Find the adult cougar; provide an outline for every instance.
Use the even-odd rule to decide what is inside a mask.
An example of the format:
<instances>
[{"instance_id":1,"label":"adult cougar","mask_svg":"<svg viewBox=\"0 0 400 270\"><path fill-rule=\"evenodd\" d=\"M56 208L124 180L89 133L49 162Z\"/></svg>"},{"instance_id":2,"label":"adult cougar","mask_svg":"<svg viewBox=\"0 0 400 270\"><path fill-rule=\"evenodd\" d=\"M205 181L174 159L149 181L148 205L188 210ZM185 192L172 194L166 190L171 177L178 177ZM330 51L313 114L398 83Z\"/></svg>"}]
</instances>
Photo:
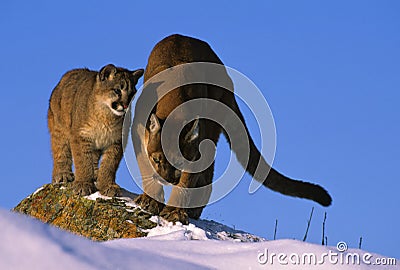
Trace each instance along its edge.
<instances>
[{"instance_id":1,"label":"adult cougar","mask_svg":"<svg viewBox=\"0 0 400 270\"><path fill-rule=\"evenodd\" d=\"M103 195L114 196L118 195L120 188L115 182L115 175L123 154L122 141L122 126L125 112L131 100L136 93L135 86L138 80L143 74L143 69L132 71L109 64L98 72L85 69L75 69L66 73L52 92L49 104L48 115L48 125L51 137L51 143L53 158L53 164L52 183L56 184L73 181L73 188L76 194L87 195L92 193L96 190L95 181L98 189ZM75 170L75 176L72 172L72 162L74 162ZM100 168L97 167L101 156Z\"/></svg>"},{"instance_id":2,"label":"adult cougar","mask_svg":"<svg viewBox=\"0 0 400 270\"><path fill-rule=\"evenodd\" d=\"M179 65L198 62L205 62L224 65L207 43L197 39L180 35L172 35L159 42L152 51L149 57L144 76L145 87L136 105L133 128L132 132L135 150L142 176L144 193L135 200L141 207L170 221L188 222L188 217L198 219L204 207L209 200L214 169L214 162L203 171L194 173L187 172L184 166L176 165L184 163L180 154L189 161L197 161L200 157L199 144L207 139L212 141L216 145L221 132L225 134L223 127L229 127L236 128L227 116L222 127L214 121L203 118L197 119L189 123L185 123L185 110L181 110L179 106L187 102L201 98L221 102L230 108L237 116L245 127L245 132L248 138L249 157L242 155L244 145L230 144L242 166L258 181L268 188L286 195L313 200L324 206L329 206L332 200L328 192L318 185L291 179L271 168L260 154L249 134L242 115L232 92L214 85L197 83L182 86L175 88L164 96L160 96L160 88L170 80L174 80L175 76L156 82L151 80L153 76L172 67L179 70ZM161 132L166 119L176 108L181 112L174 115L171 123L177 127L184 126L178 137L179 147L176 151L167 155L173 159L174 166L165 158L166 150L161 145ZM162 182L167 182L173 185L171 196L166 206L164 206L164 196ZM147 102L141 101L149 97L157 102L149 115L142 115L146 110ZM218 76L233 88L231 80L224 67ZM255 172L258 165L270 171L268 176L263 178ZM163 140L163 146L173 144L168 138L177 135L170 131ZM201 187L206 187L199 192L193 194L187 190ZM246 140L240 138L227 138L228 142ZM190 71L184 72L178 76L190 76ZM215 76L204 71L203 77ZM145 126L146 130L142 134L139 130ZM207 110L214 110L208 104ZM148 122L142 124L143 119Z\"/></svg>"}]
</instances>

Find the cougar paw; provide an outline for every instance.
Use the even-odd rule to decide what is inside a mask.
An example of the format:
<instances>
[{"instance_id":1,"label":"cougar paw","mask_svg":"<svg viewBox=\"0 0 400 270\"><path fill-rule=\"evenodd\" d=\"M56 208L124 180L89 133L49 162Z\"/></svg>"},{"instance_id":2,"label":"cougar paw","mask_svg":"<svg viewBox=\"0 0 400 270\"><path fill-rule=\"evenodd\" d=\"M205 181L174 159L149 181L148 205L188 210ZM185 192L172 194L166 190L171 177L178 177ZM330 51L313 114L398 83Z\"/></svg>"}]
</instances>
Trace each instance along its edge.
<instances>
[{"instance_id":1,"label":"cougar paw","mask_svg":"<svg viewBox=\"0 0 400 270\"><path fill-rule=\"evenodd\" d=\"M164 208L164 204L152 198L146 194L143 193L136 198L134 202L144 210L149 212L153 214L154 215L158 215L163 208Z\"/></svg>"},{"instance_id":2,"label":"cougar paw","mask_svg":"<svg viewBox=\"0 0 400 270\"><path fill-rule=\"evenodd\" d=\"M190 208L186 210L189 217L189 218L196 219L196 220L199 219L202 213L204 207L199 207L195 208Z\"/></svg>"},{"instance_id":3,"label":"cougar paw","mask_svg":"<svg viewBox=\"0 0 400 270\"><path fill-rule=\"evenodd\" d=\"M113 184L102 186L99 187L99 190L102 195L110 197L115 197L120 196L121 192L121 190L120 186L114 183L115 184Z\"/></svg>"},{"instance_id":4,"label":"cougar paw","mask_svg":"<svg viewBox=\"0 0 400 270\"><path fill-rule=\"evenodd\" d=\"M54 175L52 181L52 183L56 185L59 184L65 184L74 180L74 174L71 172L62 172L64 173L59 173Z\"/></svg>"},{"instance_id":5,"label":"cougar paw","mask_svg":"<svg viewBox=\"0 0 400 270\"><path fill-rule=\"evenodd\" d=\"M95 187L94 183L85 181L75 181L72 183L72 187L74 194L84 196L90 195L96 191L96 187Z\"/></svg>"},{"instance_id":6,"label":"cougar paw","mask_svg":"<svg viewBox=\"0 0 400 270\"><path fill-rule=\"evenodd\" d=\"M160 216L162 217L168 221L176 223L176 222L180 222L185 225L189 224L189 217L187 213L184 209L180 208L179 208L167 206L161 211Z\"/></svg>"}]
</instances>

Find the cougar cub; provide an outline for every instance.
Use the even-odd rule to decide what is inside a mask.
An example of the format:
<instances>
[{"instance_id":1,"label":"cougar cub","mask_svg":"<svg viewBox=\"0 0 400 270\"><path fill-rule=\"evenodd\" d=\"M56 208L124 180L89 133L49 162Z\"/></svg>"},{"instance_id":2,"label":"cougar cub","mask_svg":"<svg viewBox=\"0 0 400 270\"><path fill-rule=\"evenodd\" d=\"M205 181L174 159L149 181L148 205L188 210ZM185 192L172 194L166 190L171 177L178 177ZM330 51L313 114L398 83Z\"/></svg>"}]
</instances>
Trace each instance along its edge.
<instances>
[{"instance_id":1,"label":"cougar cub","mask_svg":"<svg viewBox=\"0 0 400 270\"><path fill-rule=\"evenodd\" d=\"M48 113L48 125L51 137L51 143L53 158L52 184L64 183L73 181L72 187L75 193L81 195L87 195L96 191L96 187L103 195L112 196L118 195L120 188L115 182L116 172L123 154L122 137L122 129L124 114L131 100L137 92L135 86L143 73L143 69L132 71L109 64L105 66L98 72L85 69L75 69L66 73L52 92L50 99ZM74 162L75 174L71 170ZM99 167L100 158L101 162Z\"/></svg>"}]
</instances>

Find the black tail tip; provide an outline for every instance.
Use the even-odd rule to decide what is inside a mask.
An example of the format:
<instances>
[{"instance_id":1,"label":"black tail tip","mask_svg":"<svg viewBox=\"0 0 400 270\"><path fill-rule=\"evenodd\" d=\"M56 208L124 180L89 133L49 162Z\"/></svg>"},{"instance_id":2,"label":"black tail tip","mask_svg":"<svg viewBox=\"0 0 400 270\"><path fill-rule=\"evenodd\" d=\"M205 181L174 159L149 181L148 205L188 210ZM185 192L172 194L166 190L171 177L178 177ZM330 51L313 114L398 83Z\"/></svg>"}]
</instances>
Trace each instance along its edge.
<instances>
[{"instance_id":1,"label":"black tail tip","mask_svg":"<svg viewBox=\"0 0 400 270\"><path fill-rule=\"evenodd\" d=\"M331 205L332 203L332 198L327 191L323 189L323 192L320 192L319 196L316 198L315 199L316 202L325 207L327 207Z\"/></svg>"}]
</instances>

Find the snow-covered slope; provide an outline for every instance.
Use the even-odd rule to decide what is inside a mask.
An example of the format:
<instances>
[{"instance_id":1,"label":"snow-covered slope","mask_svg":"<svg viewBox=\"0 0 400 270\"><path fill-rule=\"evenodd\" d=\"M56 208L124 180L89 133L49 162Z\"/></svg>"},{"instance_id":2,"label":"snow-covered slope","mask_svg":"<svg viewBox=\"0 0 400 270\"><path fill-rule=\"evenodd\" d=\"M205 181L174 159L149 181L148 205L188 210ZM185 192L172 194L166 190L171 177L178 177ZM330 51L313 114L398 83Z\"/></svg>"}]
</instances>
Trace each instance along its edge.
<instances>
[{"instance_id":1,"label":"snow-covered slope","mask_svg":"<svg viewBox=\"0 0 400 270\"><path fill-rule=\"evenodd\" d=\"M389 262L388 258L358 250L338 251L337 247L327 247L291 240L284 240L242 243L234 240L230 237L225 238L232 241L210 240L206 236L214 233L200 228L203 224L192 224L188 226L165 224L154 229L150 233L151 237L136 239L124 239L105 242L93 242L42 223L27 216L12 213L6 210L0 210L0 269L151 269L297 269L400 269L399 266L372 265L380 258L380 262ZM353 261L357 262L360 257L360 264L353 264ZM188 239L199 239L193 242ZM398 259L395 264L400 265ZM364 264L370 261L371 265Z\"/></svg>"}]
</instances>

